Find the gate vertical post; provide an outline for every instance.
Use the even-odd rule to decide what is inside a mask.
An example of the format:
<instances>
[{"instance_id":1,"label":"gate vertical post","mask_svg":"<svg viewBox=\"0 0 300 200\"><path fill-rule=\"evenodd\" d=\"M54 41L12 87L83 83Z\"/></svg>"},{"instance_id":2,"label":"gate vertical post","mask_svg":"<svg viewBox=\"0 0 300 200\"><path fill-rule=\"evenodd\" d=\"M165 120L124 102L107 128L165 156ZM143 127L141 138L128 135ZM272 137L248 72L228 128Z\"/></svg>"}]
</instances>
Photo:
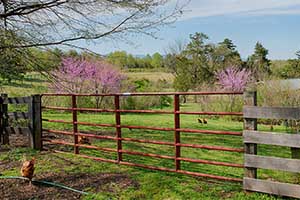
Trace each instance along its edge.
<instances>
[{"instance_id":1,"label":"gate vertical post","mask_svg":"<svg viewBox=\"0 0 300 200\"><path fill-rule=\"evenodd\" d=\"M116 130L117 146L117 160L118 162L122 161L122 141L121 124L121 118L119 110L120 108L120 100L119 95L115 95L114 97L115 109L115 116Z\"/></svg>"},{"instance_id":2,"label":"gate vertical post","mask_svg":"<svg viewBox=\"0 0 300 200\"><path fill-rule=\"evenodd\" d=\"M4 130L3 123L3 117L2 106L4 102L2 97L0 95L0 147L2 143L2 138Z\"/></svg>"},{"instance_id":3,"label":"gate vertical post","mask_svg":"<svg viewBox=\"0 0 300 200\"><path fill-rule=\"evenodd\" d=\"M245 91L244 94L244 105L247 106L257 106L257 92L255 91ZM244 129L247 130L257 130L257 119L244 118ZM256 155L257 153L257 144L251 143L245 143L244 145L244 149L246 154L251 154ZM245 177L252 178L257 178L257 168L253 168L247 167L245 169Z\"/></svg>"},{"instance_id":4,"label":"gate vertical post","mask_svg":"<svg viewBox=\"0 0 300 200\"><path fill-rule=\"evenodd\" d=\"M3 103L1 105L2 118L1 122L2 121L1 127L2 131L2 144L4 145L9 144L9 135L7 131L5 131L5 128L8 127L8 104L4 102L4 101L8 99L8 95L6 94L1 94L1 99L2 97Z\"/></svg>"},{"instance_id":5,"label":"gate vertical post","mask_svg":"<svg viewBox=\"0 0 300 200\"><path fill-rule=\"evenodd\" d=\"M174 97L174 129L175 127L174 136L175 154L175 168L176 170L180 170L180 160L177 159L181 156L180 147L180 131L177 130L180 129L180 114L178 113L180 110L180 101L179 94L175 94Z\"/></svg>"},{"instance_id":6,"label":"gate vertical post","mask_svg":"<svg viewBox=\"0 0 300 200\"><path fill-rule=\"evenodd\" d=\"M29 113L31 121L30 120L29 127L30 125L29 143L30 147L37 150L42 150L42 133L41 106L41 95L32 95L31 98L31 100L29 104Z\"/></svg>"},{"instance_id":7,"label":"gate vertical post","mask_svg":"<svg viewBox=\"0 0 300 200\"><path fill-rule=\"evenodd\" d=\"M72 119L73 128L74 144L74 154L79 154L79 147L77 146L78 142L78 134L77 136L78 131L77 116L77 106L76 95L72 95L72 117L73 121Z\"/></svg>"}]
</instances>

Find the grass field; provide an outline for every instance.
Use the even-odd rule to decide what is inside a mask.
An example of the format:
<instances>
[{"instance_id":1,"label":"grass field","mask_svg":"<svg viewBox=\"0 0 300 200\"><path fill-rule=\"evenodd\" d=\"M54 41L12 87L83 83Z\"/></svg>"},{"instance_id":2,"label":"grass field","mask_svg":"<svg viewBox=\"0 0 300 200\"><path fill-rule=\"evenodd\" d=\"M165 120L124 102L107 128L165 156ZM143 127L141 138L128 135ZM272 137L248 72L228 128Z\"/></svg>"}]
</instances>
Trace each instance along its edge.
<instances>
[{"instance_id":1,"label":"grass field","mask_svg":"<svg viewBox=\"0 0 300 200\"><path fill-rule=\"evenodd\" d=\"M72 175L81 174L124 174L130 178L135 184L124 187L119 182L112 182L102 185L105 189L98 190L89 186L80 189L92 193L91 195L83 196L82 199L281 199L269 195L256 193L244 193L240 183L225 182L179 174L148 170L134 167L121 166L82 158L69 154L60 154L48 152L38 152L22 148L18 148L11 151L0 154L0 162L19 162L24 155L37 157L36 176L48 173L64 173ZM241 137L237 136L228 136L181 133L181 143L187 143L200 144L241 148L243 146ZM214 118L208 119L208 125L199 124L197 121L198 116L182 115L181 120L181 127L186 128L216 130L220 130L241 131L243 126L241 122L232 121L227 118ZM202 149L182 148L182 157L237 163L243 164L243 155L239 153L219 151L213 151ZM126 114L121 116L123 125L139 125L165 127L173 127L173 115L137 114ZM243 169L237 168L182 162L182 169L198 172L230 177L243 178ZM122 129L122 137L168 141L173 141L173 132ZM151 144L145 144L129 142L123 142L123 149L147 153L151 153L174 156L174 147ZM162 167L174 168L174 161L166 159L158 159L148 158L132 155L124 155L124 161L131 161L136 163ZM299 177L294 174L268 170L259 170L258 175L260 178L299 183ZM80 113L78 117L78 121L98 123L114 123L114 115L108 114L102 114ZM284 157L290 157L290 149L281 147L273 147L261 144L258 148L258 155L270 155ZM116 159L116 153L105 153L94 150L80 148L80 152L86 155L111 159ZM79 126L79 130L93 132L99 134L114 135L114 129L110 128L99 128L87 126ZM43 112L43 118L50 119L61 119L71 121L72 117L70 113L65 113ZM43 122L44 128L48 128L62 130L71 130L71 126L58 123ZM116 142L94 139L91 141L93 146L116 148ZM18 165L0 172L4 175L17 175L19 171ZM72 147L61 146L57 146L56 149L72 152ZM284 126L275 126L275 131L285 131ZM262 125L258 129L268 131L269 127ZM194 109L195 105L186 105L185 110L190 107ZM65 138L65 140L73 141L72 139Z\"/></svg>"},{"instance_id":2,"label":"grass field","mask_svg":"<svg viewBox=\"0 0 300 200\"><path fill-rule=\"evenodd\" d=\"M171 73L163 72L126 72L125 75L126 75L131 79L141 79L145 78L151 81L155 82L159 80L166 80L168 82L172 83L174 79L174 77Z\"/></svg>"},{"instance_id":3,"label":"grass field","mask_svg":"<svg viewBox=\"0 0 300 200\"><path fill-rule=\"evenodd\" d=\"M9 94L11 96L22 96L27 95L44 93L48 92L48 83L47 78L37 73L28 73L23 80L15 80L11 83L5 83L5 82L0 85L0 92ZM152 71L154 72L140 71L142 72L136 71L138 72L124 72L124 73L130 80L143 79L143 78L147 79L152 82L156 82L160 80L164 80L171 84L172 84L174 77L171 73Z\"/></svg>"},{"instance_id":4,"label":"grass field","mask_svg":"<svg viewBox=\"0 0 300 200\"><path fill-rule=\"evenodd\" d=\"M227 182L172 173L156 171L101 162L83 158L70 154L60 154L49 151L35 151L28 148L12 148L8 150L0 150L0 175L18 175L23 155L30 157L35 156L37 160L35 175L36 179L43 179L47 174L61 176L53 181L61 181L66 185L78 183L82 183L82 176L89 176L88 180L80 186L74 185L79 189L89 192L89 195L81 196L81 199L152 199L156 200L198 199L281 199L283 198L257 193L248 193L243 191L240 183ZM236 121L232 121L229 117L221 118L209 118L205 115L200 118L208 118L208 124L198 124L198 116L186 115L181 115L181 128L213 130L242 131L243 123ZM242 138L238 136L210 135L205 134L181 133L181 142L184 143L243 148ZM182 147L182 157L243 164L243 154L239 153ZM7 93L11 96L19 96L47 92L46 80L38 76L26 77L25 81L2 86L2 91ZM122 125L134 125L164 127L174 127L174 115L138 114L122 114L121 119ZM182 162L182 169L196 172L236 178L243 178L244 169L238 168ZM122 133L123 137L142 139L157 140L174 142L174 132L129 129L123 128ZM174 156L174 147L152 144L146 144L123 141L123 149L146 153ZM269 170L258 170L258 178L267 179L296 183L300 182L299 174L288 173ZM161 167L174 168L174 161L166 159L156 159L124 154L124 161ZM115 116L111 114L79 113L77 121L110 124L115 124ZM291 153L289 148L264 145L258 145L258 154L290 158ZM115 136L115 128L104 128L79 125L79 130L96 134ZM63 112L44 111L42 117L46 119L57 119L71 121L73 116L69 113ZM95 150L80 148L80 152L86 155L110 159L116 159L116 153L106 153ZM127 75L133 77L138 76L156 80L160 78L171 79L169 74L160 73L160 75L144 72L133 72ZM72 130L72 125L57 123L43 121L43 129ZM92 145L102 147L116 148L116 142L102 139L91 139ZM199 110L199 105L190 103L182 105L181 109L187 111L195 111ZM46 146L52 149L56 149L71 153L74 147L58 145L54 147ZM274 126L274 131L285 132L286 128L282 126ZM259 130L270 131L269 126L260 125ZM72 137L65 136L60 138L72 142ZM72 179L71 183L64 180Z\"/></svg>"}]
</instances>

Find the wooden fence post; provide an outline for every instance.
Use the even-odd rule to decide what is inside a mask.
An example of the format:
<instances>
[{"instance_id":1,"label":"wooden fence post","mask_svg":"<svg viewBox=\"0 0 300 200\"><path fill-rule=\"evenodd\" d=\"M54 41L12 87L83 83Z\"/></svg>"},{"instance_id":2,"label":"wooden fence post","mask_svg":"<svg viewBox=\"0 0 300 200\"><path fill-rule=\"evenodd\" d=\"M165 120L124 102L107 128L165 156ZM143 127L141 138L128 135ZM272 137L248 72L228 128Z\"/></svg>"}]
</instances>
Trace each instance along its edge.
<instances>
[{"instance_id":1,"label":"wooden fence post","mask_svg":"<svg viewBox=\"0 0 300 200\"><path fill-rule=\"evenodd\" d=\"M244 105L247 106L257 106L257 92L255 91L245 91L244 94ZM257 130L257 119L244 118L244 129L247 130ZM244 144L245 154L251 154L256 155L257 153L257 144L251 143L246 143ZM252 178L257 178L257 168L253 168L247 167L245 169L245 177Z\"/></svg>"},{"instance_id":2,"label":"wooden fence post","mask_svg":"<svg viewBox=\"0 0 300 200\"><path fill-rule=\"evenodd\" d=\"M3 103L1 105L2 118L1 122L2 121L1 127L2 135L2 144L4 145L8 145L9 143L9 136L8 132L5 131L5 127L8 127L8 117L7 119L8 113L8 104L4 104L4 102L8 97L8 95L6 94L1 94L1 99L2 97Z\"/></svg>"},{"instance_id":3,"label":"wooden fence post","mask_svg":"<svg viewBox=\"0 0 300 200\"><path fill-rule=\"evenodd\" d=\"M29 113L31 121L29 125L30 127L29 141L30 147L35 149L38 150L42 150L42 133L41 106L41 95L32 95L31 97L31 101L29 104Z\"/></svg>"},{"instance_id":4,"label":"wooden fence post","mask_svg":"<svg viewBox=\"0 0 300 200\"><path fill-rule=\"evenodd\" d=\"M114 104L115 102L115 115L116 129L117 145L117 152L118 156L117 158L118 162L122 161L122 151L121 153L122 147L122 142L121 138L122 140L121 126L120 128L121 124L121 119L120 112L116 111L120 109L120 102L119 95L115 95Z\"/></svg>"},{"instance_id":5,"label":"wooden fence post","mask_svg":"<svg viewBox=\"0 0 300 200\"><path fill-rule=\"evenodd\" d=\"M180 115L181 114L177 113L180 109L180 99L178 94L175 94L174 97L174 127L175 129L174 135L175 153L175 168L176 170L180 170L180 160L177 159L181 156L180 148L179 143L180 145L180 131L175 130L178 129L180 128Z\"/></svg>"}]
</instances>

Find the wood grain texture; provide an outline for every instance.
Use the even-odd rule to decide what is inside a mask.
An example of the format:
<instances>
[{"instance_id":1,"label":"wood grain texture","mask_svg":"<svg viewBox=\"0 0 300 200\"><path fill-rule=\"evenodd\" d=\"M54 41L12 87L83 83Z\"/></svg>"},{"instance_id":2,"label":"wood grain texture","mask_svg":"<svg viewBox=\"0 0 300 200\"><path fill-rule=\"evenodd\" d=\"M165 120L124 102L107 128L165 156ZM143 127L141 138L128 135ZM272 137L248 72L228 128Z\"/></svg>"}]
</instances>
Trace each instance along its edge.
<instances>
[{"instance_id":1,"label":"wood grain texture","mask_svg":"<svg viewBox=\"0 0 300 200\"><path fill-rule=\"evenodd\" d=\"M244 94L244 105L247 106L256 106L257 104L257 92L255 91L246 91ZM244 130L257 130L257 119L255 118L244 118ZM244 141L244 152L247 154L251 154L256 155L257 153L257 144L255 143L245 143ZM252 167L245 167L245 177L254 178L258 177L257 176L257 169Z\"/></svg>"},{"instance_id":2,"label":"wood grain texture","mask_svg":"<svg viewBox=\"0 0 300 200\"><path fill-rule=\"evenodd\" d=\"M265 144L274 145L291 147L295 147L300 148L300 134L295 134L277 133L265 132L249 130L244 130L243 133L244 143L250 143Z\"/></svg>"},{"instance_id":3,"label":"wood grain texture","mask_svg":"<svg viewBox=\"0 0 300 200\"><path fill-rule=\"evenodd\" d=\"M244 162L245 167L252 167L264 169L270 169L286 171L293 172L300 172L300 160L296 159L292 159L273 157L261 156L253 155L249 155L245 154L245 164Z\"/></svg>"},{"instance_id":4,"label":"wood grain texture","mask_svg":"<svg viewBox=\"0 0 300 200\"><path fill-rule=\"evenodd\" d=\"M42 130L41 111L42 111L41 106L41 95L34 95L30 97L29 109L29 115L31 120L30 125L31 134L29 134L29 142L31 147L37 150L41 150L42 148Z\"/></svg>"},{"instance_id":5,"label":"wood grain texture","mask_svg":"<svg viewBox=\"0 0 300 200\"><path fill-rule=\"evenodd\" d=\"M18 134L25 135L29 135L31 132L29 127L6 127L4 128L4 132L5 132L10 135L11 134Z\"/></svg>"},{"instance_id":6,"label":"wood grain texture","mask_svg":"<svg viewBox=\"0 0 300 200\"><path fill-rule=\"evenodd\" d=\"M29 118L29 114L26 112L9 112L8 114L7 112L7 117L11 119L17 120L18 119L27 119Z\"/></svg>"},{"instance_id":7,"label":"wood grain texture","mask_svg":"<svg viewBox=\"0 0 300 200\"><path fill-rule=\"evenodd\" d=\"M243 108L243 112L244 118L253 118L272 119L292 119L296 120L300 119L300 108L296 107L264 107L248 106L244 106Z\"/></svg>"},{"instance_id":8,"label":"wood grain texture","mask_svg":"<svg viewBox=\"0 0 300 200\"><path fill-rule=\"evenodd\" d=\"M278 195L281 196L285 196L289 197L300 198L300 185L284 183L270 181L266 180L262 180L250 178L244 178L243 181L243 186L245 190L260 192Z\"/></svg>"},{"instance_id":9,"label":"wood grain texture","mask_svg":"<svg viewBox=\"0 0 300 200\"><path fill-rule=\"evenodd\" d=\"M8 98L4 98L4 104L27 104L31 102L31 97L14 97L10 98L10 97Z\"/></svg>"}]
</instances>

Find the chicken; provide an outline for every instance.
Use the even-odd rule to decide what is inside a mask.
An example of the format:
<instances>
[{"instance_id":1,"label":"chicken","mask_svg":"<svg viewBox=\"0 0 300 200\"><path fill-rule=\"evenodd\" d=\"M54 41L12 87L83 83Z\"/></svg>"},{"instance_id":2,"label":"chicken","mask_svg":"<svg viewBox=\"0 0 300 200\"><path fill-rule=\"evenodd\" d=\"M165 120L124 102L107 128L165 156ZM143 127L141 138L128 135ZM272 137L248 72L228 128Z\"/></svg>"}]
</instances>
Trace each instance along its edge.
<instances>
[{"instance_id":1,"label":"chicken","mask_svg":"<svg viewBox=\"0 0 300 200\"><path fill-rule=\"evenodd\" d=\"M202 121L199 117L198 119L198 123L201 123L202 125Z\"/></svg>"},{"instance_id":2,"label":"chicken","mask_svg":"<svg viewBox=\"0 0 300 200\"><path fill-rule=\"evenodd\" d=\"M204 124L207 124L208 123L207 119L204 118L203 121Z\"/></svg>"},{"instance_id":3,"label":"chicken","mask_svg":"<svg viewBox=\"0 0 300 200\"><path fill-rule=\"evenodd\" d=\"M79 136L78 139L78 143L81 144L86 144L91 145L91 143L88 137L84 136Z\"/></svg>"},{"instance_id":4,"label":"chicken","mask_svg":"<svg viewBox=\"0 0 300 200\"><path fill-rule=\"evenodd\" d=\"M29 179L31 185L31 181L34 174L34 170L35 158L32 158L32 159L28 161L29 160L24 160L23 165L22 163L21 173L22 177L25 177Z\"/></svg>"}]
</instances>

